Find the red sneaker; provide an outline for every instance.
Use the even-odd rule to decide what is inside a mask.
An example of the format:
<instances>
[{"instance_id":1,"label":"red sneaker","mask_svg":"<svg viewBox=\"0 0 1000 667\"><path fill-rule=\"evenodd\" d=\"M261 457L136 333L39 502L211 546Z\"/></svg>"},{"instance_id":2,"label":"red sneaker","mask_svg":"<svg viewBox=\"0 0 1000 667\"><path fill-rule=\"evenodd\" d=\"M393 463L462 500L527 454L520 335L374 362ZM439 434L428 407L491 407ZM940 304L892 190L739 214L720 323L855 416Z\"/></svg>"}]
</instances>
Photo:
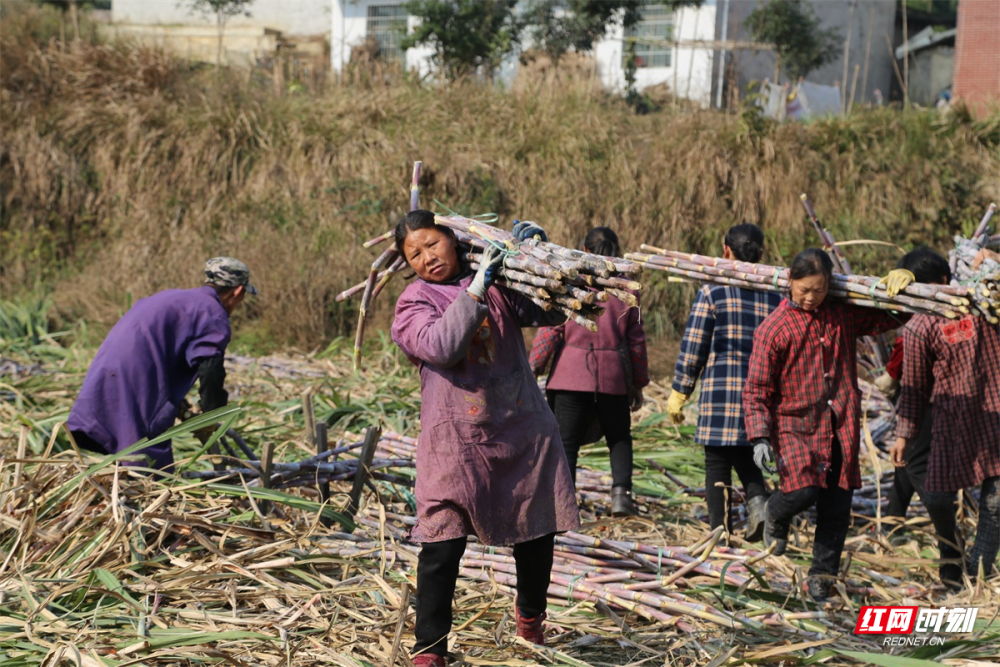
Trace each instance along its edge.
<instances>
[{"instance_id":1,"label":"red sneaker","mask_svg":"<svg viewBox=\"0 0 1000 667\"><path fill-rule=\"evenodd\" d=\"M436 655L434 654L424 653L413 658L412 662L415 667L447 667L447 659L443 656Z\"/></svg>"},{"instance_id":2,"label":"red sneaker","mask_svg":"<svg viewBox=\"0 0 1000 667\"><path fill-rule=\"evenodd\" d=\"M544 612L539 616L532 618L522 616L520 610L516 610L517 622L517 636L522 637L531 642L537 645L545 645L543 622L547 616Z\"/></svg>"}]
</instances>

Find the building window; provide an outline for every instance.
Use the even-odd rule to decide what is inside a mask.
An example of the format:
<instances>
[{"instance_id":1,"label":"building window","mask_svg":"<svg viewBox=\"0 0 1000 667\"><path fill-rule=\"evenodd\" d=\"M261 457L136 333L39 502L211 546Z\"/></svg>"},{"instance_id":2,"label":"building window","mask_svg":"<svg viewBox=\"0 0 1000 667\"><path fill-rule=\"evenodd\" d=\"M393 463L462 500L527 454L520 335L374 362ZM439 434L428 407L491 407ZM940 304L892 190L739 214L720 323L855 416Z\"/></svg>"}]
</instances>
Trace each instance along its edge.
<instances>
[{"instance_id":1,"label":"building window","mask_svg":"<svg viewBox=\"0 0 1000 667\"><path fill-rule=\"evenodd\" d=\"M631 40L635 40L636 65L640 68L651 67L671 67L672 45L674 24L673 13L666 5L658 4L650 4L642 7L642 18L639 23L625 31L625 47L623 51L623 57L626 61L629 56L629 45Z\"/></svg>"},{"instance_id":2,"label":"building window","mask_svg":"<svg viewBox=\"0 0 1000 667\"><path fill-rule=\"evenodd\" d=\"M400 47L400 42L406 27L407 11L400 5L375 5L367 7L366 35L377 42L381 57L387 61L404 62L404 52Z\"/></svg>"}]
</instances>

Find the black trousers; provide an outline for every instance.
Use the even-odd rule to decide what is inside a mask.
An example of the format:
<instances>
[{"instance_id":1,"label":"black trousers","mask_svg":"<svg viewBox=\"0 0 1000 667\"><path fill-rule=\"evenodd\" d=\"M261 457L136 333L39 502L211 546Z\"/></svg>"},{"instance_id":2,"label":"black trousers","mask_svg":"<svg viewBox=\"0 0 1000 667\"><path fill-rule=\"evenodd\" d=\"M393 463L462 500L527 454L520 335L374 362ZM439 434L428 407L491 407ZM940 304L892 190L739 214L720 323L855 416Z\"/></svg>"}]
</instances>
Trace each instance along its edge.
<instances>
[{"instance_id":1,"label":"black trousers","mask_svg":"<svg viewBox=\"0 0 1000 667\"><path fill-rule=\"evenodd\" d=\"M904 517L915 493L922 495L930 451L932 432L932 420L930 411L928 411L917 437L909 443L904 453L905 466L896 468L894 472L894 483L888 494L889 502L887 516Z\"/></svg>"},{"instance_id":2,"label":"black trousers","mask_svg":"<svg viewBox=\"0 0 1000 667\"><path fill-rule=\"evenodd\" d=\"M924 487L931 444L932 430L932 417L928 411L917 436L908 444L904 454L906 465L895 469L893 485L889 491L887 516L905 518L914 494L918 495L925 506L937 534L940 558L950 560L956 560L962 558L963 546L957 530L956 516L957 510L957 492L927 492ZM939 569L942 578L957 581L961 580L962 565L955 563L942 565Z\"/></svg>"},{"instance_id":3,"label":"black trousers","mask_svg":"<svg viewBox=\"0 0 1000 667\"><path fill-rule=\"evenodd\" d=\"M812 564L809 571L809 575L821 575L836 576L839 571L840 561L851 520L853 489L844 490L838 487L840 472L843 463L839 442L834 439L831 466L826 479L827 488L812 486L790 492L776 491L770 496L767 509L773 525L772 536L786 540L793 517L815 504L817 515Z\"/></svg>"},{"instance_id":4,"label":"black trousers","mask_svg":"<svg viewBox=\"0 0 1000 667\"><path fill-rule=\"evenodd\" d=\"M88 435L82 431L76 430L71 432L74 440L78 446L82 449L94 452L103 455L109 454L108 453L104 446L99 443Z\"/></svg>"},{"instance_id":5,"label":"black trousers","mask_svg":"<svg viewBox=\"0 0 1000 667\"><path fill-rule=\"evenodd\" d=\"M753 461L753 448L745 446L705 446L706 494L710 525L713 529L725 523L727 530L732 532L730 510L731 504L732 470L735 469L744 489L746 500L765 494L763 474Z\"/></svg>"},{"instance_id":6,"label":"black trousers","mask_svg":"<svg viewBox=\"0 0 1000 667\"><path fill-rule=\"evenodd\" d=\"M554 391L554 412L569 465L575 481L578 456L587 434L588 427L595 413L598 419L609 449L613 486L631 489L633 454L631 431L631 416L628 396L588 392L564 391Z\"/></svg>"},{"instance_id":7,"label":"black trousers","mask_svg":"<svg viewBox=\"0 0 1000 667\"><path fill-rule=\"evenodd\" d=\"M976 540L970 553L970 566L972 575L977 575L981 562L985 576L990 576L995 569L995 564L997 556L1000 551L1000 477L985 478L981 486Z\"/></svg>"},{"instance_id":8,"label":"black trousers","mask_svg":"<svg viewBox=\"0 0 1000 667\"><path fill-rule=\"evenodd\" d=\"M417 568L416 616L414 653L428 653L443 656L447 655L447 637L452 625L452 606L461 560L466 547L466 537L451 540L422 544ZM531 541L514 545L513 550L517 575L517 606L522 617L534 618L545 612L547 605L547 592L550 582L554 545L554 533Z\"/></svg>"}]
</instances>

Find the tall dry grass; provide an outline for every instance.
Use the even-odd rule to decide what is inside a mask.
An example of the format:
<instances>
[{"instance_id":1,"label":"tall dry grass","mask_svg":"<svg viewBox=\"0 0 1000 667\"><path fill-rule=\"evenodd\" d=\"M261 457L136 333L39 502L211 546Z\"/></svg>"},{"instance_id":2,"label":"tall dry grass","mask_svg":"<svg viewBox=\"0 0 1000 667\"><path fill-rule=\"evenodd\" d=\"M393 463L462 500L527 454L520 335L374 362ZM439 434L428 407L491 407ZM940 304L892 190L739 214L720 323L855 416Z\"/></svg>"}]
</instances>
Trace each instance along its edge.
<instances>
[{"instance_id":1,"label":"tall dry grass","mask_svg":"<svg viewBox=\"0 0 1000 667\"><path fill-rule=\"evenodd\" d=\"M441 88L391 76L352 76L352 85L290 95L254 73L201 71L154 49L89 40L67 47L45 36L40 11L7 13L0 25L0 185L2 189L0 286L6 296L37 288L52 289L61 316L111 324L128 301L165 287L195 285L204 259L222 253L246 260L263 295L245 313L239 330L272 340L312 345L350 328L354 305L333 303L333 295L359 279L373 252L360 249L361 241L391 226L406 209L408 176L413 159L425 160L422 202L437 200L462 213L496 212L507 225L513 217L542 222L554 239L573 246L596 223L614 226L628 249L644 243L714 252L726 227L740 220L757 222L767 230L772 254L785 257L816 241L797 201L807 191L838 238L874 238L909 245L925 241L946 247L953 232L970 229L989 201L1000 198L1000 117L976 122L960 114L872 112L804 125L771 126L753 118L712 113L635 115L620 101L582 86L531 88L513 93L470 83ZM667 332L684 321L686 291L654 281L646 301L652 324ZM894 257L890 250L860 246L847 251L862 269L881 272ZM381 305L383 318L394 301L389 293Z\"/></svg>"}]
</instances>

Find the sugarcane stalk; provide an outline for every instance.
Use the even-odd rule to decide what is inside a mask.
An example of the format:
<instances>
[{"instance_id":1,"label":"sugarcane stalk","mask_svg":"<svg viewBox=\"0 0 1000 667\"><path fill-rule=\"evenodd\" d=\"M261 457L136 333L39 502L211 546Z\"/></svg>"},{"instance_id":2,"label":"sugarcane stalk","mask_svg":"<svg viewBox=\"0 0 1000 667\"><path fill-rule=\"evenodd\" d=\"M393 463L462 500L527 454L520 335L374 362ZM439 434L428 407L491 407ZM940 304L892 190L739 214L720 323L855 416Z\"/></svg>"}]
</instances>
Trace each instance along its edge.
<instances>
[{"instance_id":1,"label":"sugarcane stalk","mask_svg":"<svg viewBox=\"0 0 1000 667\"><path fill-rule=\"evenodd\" d=\"M241 436L233 429L227 429L226 434L225 434L228 438L233 440L247 458L252 459L256 457L252 450Z\"/></svg>"},{"instance_id":2,"label":"sugarcane stalk","mask_svg":"<svg viewBox=\"0 0 1000 667\"><path fill-rule=\"evenodd\" d=\"M548 242L538 242L539 245L552 253L569 260L576 260L584 263L597 265L608 271L614 271L615 264L608 258L588 252L575 249L567 248Z\"/></svg>"},{"instance_id":3,"label":"sugarcane stalk","mask_svg":"<svg viewBox=\"0 0 1000 667\"><path fill-rule=\"evenodd\" d=\"M704 564L707 558L718 543L725 529L725 526L719 526L712 532L712 536L708 545L698 558L698 559L689 563L661 581L660 586L665 588L684 575Z\"/></svg>"},{"instance_id":4,"label":"sugarcane stalk","mask_svg":"<svg viewBox=\"0 0 1000 667\"><path fill-rule=\"evenodd\" d=\"M497 280L497 284L501 285L530 297L546 300L550 299L551 295L542 288L524 284L516 281L501 279Z\"/></svg>"},{"instance_id":5,"label":"sugarcane stalk","mask_svg":"<svg viewBox=\"0 0 1000 667\"><path fill-rule=\"evenodd\" d=\"M638 307L639 303L638 298L632 293L619 289L610 287L606 287L604 292L631 307Z\"/></svg>"},{"instance_id":6,"label":"sugarcane stalk","mask_svg":"<svg viewBox=\"0 0 1000 667\"><path fill-rule=\"evenodd\" d=\"M641 291L643 287L641 283L637 281L616 276L608 278L593 277L593 283L599 286L615 288L619 290L636 291Z\"/></svg>"},{"instance_id":7,"label":"sugarcane stalk","mask_svg":"<svg viewBox=\"0 0 1000 667\"><path fill-rule=\"evenodd\" d=\"M380 273L380 277L374 289L373 295L373 299L378 297L381 292L395 274L409 266L403 257L398 256L393 262L388 269Z\"/></svg>"},{"instance_id":8,"label":"sugarcane stalk","mask_svg":"<svg viewBox=\"0 0 1000 667\"><path fill-rule=\"evenodd\" d=\"M832 255L837 272L847 274L852 273L851 267L829 231L822 226L807 195L803 193L800 198L809 218L821 239L824 245L824 249Z\"/></svg>"},{"instance_id":9,"label":"sugarcane stalk","mask_svg":"<svg viewBox=\"0 0 1000 667\"><path fill-rule=\"evenodd\" d=\"M984 245L988 238L986 234L988 230L988 226L989 222L996 210L996 203L991 203L972 236L972 240L976 242L980 245Z\"/></svg>"},{"instance_id":10,"label":"sugarcane stalk","mask_svg":"<svg viewBox=\"0 0 1000 667\"><path fill-rule=\"evenodd\" d=\"M547 291L553 293L566 293L567 287L557 280L529 273L504 266L500 270L499 275L513 281L544 288ZM479 269L481 265L481 261L482 255L474 253L463 253L462 256L469 264L471 269ZM517 260L508 260L504 264L512 264Z\"/></svg>"},{"instance_id":11,"label":"sugarcane stalk","mask_svg":"<svg viewBox=\"0 0 1000 667\"><path fill-rule=\"evenodd\" d=\"M368 249L389 240L393 238L394 234L394 230L390 230L364 242L361 246L365 249Z\"/></svg>"},{"instance_id":12,"label":"sugarcane stalk","mask_svg":"<svg viewBox=\"0 0 1000 667\"><path fill-rule=\"evenodd\" d=\"M518 246L518 250L527 255L534 257L544 263L555 268L567 277L571 279L577 277L581 271L582 267L579 262L573 262L559 258L538 245L538 241L533 240L523 242ZM609 276L611 272L607 272Z\"/></svg>"},{"instance_id":13,"label":"sugarcane stalk","mask_svg":"<svg viewBox=\"0 0 1000 667\"><path fill-rule=\"evenodd\" d=\"M530 239L521 243L521 248L526 247L537 250L547 256L558 258L558 261L566 261L579 272L586 273L601 277L608 278L615 269L615 265L604 257L562 247L551 243Z\"/></svg>"},{"instance_id":14,"label":"sugarcane stalk","mask_svg":"<svg viewBox=\"0 0 1000 667\"><path fill-rule=\"evenodd\" d=\"M337 302L343 301L364 290L368 281L366 279L336 295L335 300ZM385 272L380 272L379 277L383 276Z\"/></svg>"},{"instance_id":15,"label":"sugarcane stalk","mask_svg":"<svg viewBox=\"0 0 1000 667\"><path fill-rule=\"evenodd\" d=\"M564 295L553 295L551 300L555 303L575 311L579 311L583 308L583 304L580 300L570 296Z\"/></svg>"},{"instance_id":16,"label":"sugarcane stalk","mask_svg":"<svg viewBox=\"0 0 1000 667\"><path fill-rule=\"evenodd\" d=\"M419 209L419 179L422 165L422 161L415 161L413 165L412 178L410 192L410 212L415 211Z\"/></svg>"},{"instance_id":17,"label":"sugarcane stalk","mask_svg":"<svg viewBox=\"0 0 1000 667\"><path fill-rule=\"evenodd\" d=\"M373 296L378 273L386 264L395 259L396 253L395 248L388 248L372 263L368 279L362 299L359 311L359 317L355 340L353 366L356 373L360 370L363 342L367 317Z\"/></svg>"}]
</instances>

